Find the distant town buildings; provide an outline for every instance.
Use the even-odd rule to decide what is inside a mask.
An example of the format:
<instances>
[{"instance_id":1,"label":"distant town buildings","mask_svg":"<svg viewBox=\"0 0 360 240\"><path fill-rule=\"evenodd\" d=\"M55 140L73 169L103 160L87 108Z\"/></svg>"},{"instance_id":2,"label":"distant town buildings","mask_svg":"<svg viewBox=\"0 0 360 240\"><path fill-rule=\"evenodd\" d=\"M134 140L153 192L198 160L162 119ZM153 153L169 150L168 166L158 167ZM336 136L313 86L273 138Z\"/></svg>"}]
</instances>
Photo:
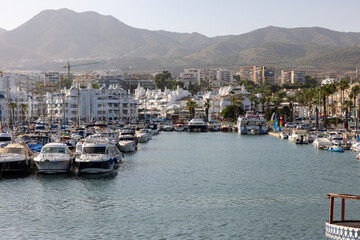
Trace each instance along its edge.
<instances>
[{"instance_id":1,"label":"distant town buildings","mask_svg":"<svg viewBox=\"0 0 360 240\"><path fill-rule=\"evenodd\" d=\"M224 69L220 69L218 70L217 71L217 79L223 82L228 83L232 83L233 81L233 71Z\"/></svg>"},{"instance_id":2,"label":"distant town buildings","mask_svg":"<svg viewBox=\"0 0 360 240\"><path fill-rule=\"evenodd\" d=\"M48 72L44 74L44 83L51 83L55 85L56 84L60 81L60 73L58 72Z\"/></svg>"},{"instance_id":3,"label":"distant town buildings","mask_svg":"<svg viewBox=\"0 0 360 240\"><path fill-rule=\"evenodd\" d=\"M250 80L260 85L261 84L269 83L270 84L274 84L275 82L275 71L274 67L268 66L247 66L243 67L240 67L240 71L239 72L240 76L240 80Z\"/></svg>"},{"instance_id":4,"label":"distant town buildings","mask_svg":"<svg viewBox=\"0 0 360 240\"><path fill-rule=\"evenodd\" d=\"M281 84L287 83L288 84L301 83L305 83L305 73L304 71L288 70L281 70Z\"/></svg>"}]
</instances>

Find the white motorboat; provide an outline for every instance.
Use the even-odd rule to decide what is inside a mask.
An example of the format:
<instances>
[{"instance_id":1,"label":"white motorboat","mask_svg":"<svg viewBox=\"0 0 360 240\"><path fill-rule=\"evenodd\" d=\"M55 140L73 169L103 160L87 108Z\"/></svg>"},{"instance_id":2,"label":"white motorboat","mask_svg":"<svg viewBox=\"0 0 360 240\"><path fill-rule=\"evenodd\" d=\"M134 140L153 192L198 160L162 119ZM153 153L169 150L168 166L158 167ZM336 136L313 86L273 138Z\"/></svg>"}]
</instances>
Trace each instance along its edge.
<instances>
[{"instance_id":1,"label":"white motorboat","mask_svg":"<svg viewBox=\"0 0 360 240\"><path fill-rule=\"evenodd\" d=\"M193 119L189 121L188 126L188 131L191 132L207 132L207 124L203 119L197 118L193 118Z\"/></svg>"},{"instance_id":2,"label":"white motorboat","mask_svg":"<svg viewBox=\"0 0 360 240\"><path fill-rule=\"evenodd\" d=\"M262 116L254 113L254 111L247 111L245 115L246 116L239 117L237 121L237 125L238 133L243 134L253 134L251 135L266 134L267 132L265 118Z\"/></svg>"},{"instance_id":3,"label":"white motorboat","mask_svg":"<svg viewBox=\"0 0 360 240\"><path fill-rule=\"evenodd\" d=\"M174 131L181 132L185 130L185 128L184 124L181 123L177 124L176 125L174 129L176 130Z\"/></svg>"},{"instance_id":4,"label":"white motorboat","mask_svg":"<svg viewBox=\"0 0 360 240\"><path fill-rule=\"evenodd\" d=\"M157 123L150 123L147 128L148 129L149 129L151 130L151 134L154 135L160 134L159 133L160 130Z\"/></svg>"},{"instance_id":5,"label":"white motorboat","mask_svg":"<svg viewBox=\"0 0 360 240\"><path fill-rule=\"evenodd\" d=\"M50 174L55 173L64 173L69 172L72 162L74 159L74 155L65 143L48 143L42 148L40 153L34 158L34 162L38 170L38 172Z\"/></svg>"},{"instance_id":6,"label":"white motorboat","mask_svg":"<svg viewBox=\"0 0 360 240\"><path fill-rule=\"evenodd\" d=\"M144 143L149 141L150 140L152 136L149 129L141 129L139 130L135 133L135 137L136 136L138 142L140 143Z\"/></svg>"},{"instance_id":7,"label":"white motorboat","mask_svg":"<svg viewBox=\"0 0 360 240\"><path fill-rule=\"evenodd\" d=\"M280 131L279 137L283 139L288 139L289 136L288 133L282 131L281 133Z\"/></svg>"},{"instance_id":8,"label":"white motorboat","mask_svg":"<svg viewBox=\"0 0 360 240\"><path fill-rule=\"evenodd\" d=\"M85 140L81 147L82 148L76 151L82 153L76 157L75 161L75 165L80 173L107 173L113 171L114 167L114 162L118 161L118 158L122 158L121 152L116 152L114 145L111 147L108 139L94 136L88 136Z\"/></svg>"},{"instance_id":9,"label":"white motorboat","mask_svg":"<svg viewBox=\"0 0 360 240\"><path fill-rule=\"evenodd\" d=\"M307 131L301 130L294 130L292 134L290 136L289 134L288 140L293 142L297 144L308 144L308 135Z\"/></svg>"},{"instance_id":10,"label":"white motorboat","mask_svg":"<svg viewBox=\"0 0 360 240\"><path fill-rule=\"evenodd\" d=\"M0 169L1 173L21 172L28 171L31 169L33 158L33 154L29 147L27 145L18 143L12 144L11 143L4 147L5 148L0 148Z\"/></svg>"},{"instance_id":11,"label":"white motorboat","mask_svg":"<svg viewBox=\"0 0 360 240\"><path fill-rule=\"evenodd\" d=\"M313 148L320 149L327 149L333 145L333 143L331 143L331 142L326 136L322 135L317 135L319 136L315 137L314 142L313 140L312 145L315 147Z\"/></svg>"},{"instance_id":12,"label":"white motorboat","mask_svg":"<svg viewBox=\"0 0 360 240\"><path fill-rule=\"evenodd\" d=\"M167 132L175 130L174 129L173 124L171 123L166 123L164 127L163 126L163 130Z\"/></svg>"},{"instance_id":13,"label":"white motorboat","mask_svg":"<svg viewBox=\"0 0 360 240\"><path fill-rule=\"evenodd\" d=\"M120 133L119 140L119 148L121 152L132 152L136 150L137 149L137 145L135 137L131 134L124 133Z\"/></svg>"}]
</instances>

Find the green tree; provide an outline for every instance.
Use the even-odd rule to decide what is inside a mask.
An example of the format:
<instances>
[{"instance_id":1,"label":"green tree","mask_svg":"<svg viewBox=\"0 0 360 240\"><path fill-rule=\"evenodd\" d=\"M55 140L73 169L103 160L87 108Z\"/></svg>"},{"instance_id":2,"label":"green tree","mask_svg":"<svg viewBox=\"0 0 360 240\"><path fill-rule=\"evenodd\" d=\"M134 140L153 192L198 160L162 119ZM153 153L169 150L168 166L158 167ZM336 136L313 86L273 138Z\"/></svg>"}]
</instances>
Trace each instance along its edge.
<instances>
[{"instance_id":1,"label":"green tree","mask_svg":"<svg viewBox=\"0 0 360 240\"><path fill-rule=\"evenodd\" d=\"M304 85L308 88L310 87L315 88L318 86L318 80L317 82L316 78L309 76L311 75L306 75L305 77L305 81Z\"/></svg>"},{"instance_id":2,"label":"green tree","mask_svg":"<svg viewBox=\"0 0 360 240\"><path fill-rule=\"evenodd\" d=\"M354 109L355 122L357 126L357 108L358 110L357 101L356 102L357 98L357 97L360 92L360 88L359 85L354 85L356 86L353 86L351 90L351 94L353 99Z\"/></svg>"},{"instance_id":3,"label":"green tree","mask_svg":"<svg viewBox=\"0 0 360 240\"><path fill-rule=\"evenodd\" d=\"M346 100L342 103L344 104L345 114L345 119L344 126L347 131L348 129L348 117L349 109L352 110L350 109L352 104L351 101L347 100Z\"/></svg>"},{"instance_id":4,"label":"green tree","mask_svg":"<svg viewBox=\"0 0 360 240\"><path fill-rule=\"evenodd\" d=\"M224 110L222 110L220 114L221 114L222 118L226 120L232 120L236 119L235 108L235 106L231 105L227 106Z\"/></svg>"},{"instance_id":5,"label":"green tree","mask_svg":"<svg viewBox=\"0 0 360 240\"><path fill-rule=\"evenodd\" d=\"M267 97L263 96L259 99L259 103L261 104L262 112L264 115L265 109L266 98Z\"/></svg>"},{"instance_id":6,"label":"green tree","mask_svg":"<svg viewBox=\"0 0 360 240\"><path fill-rule=\"evenodd\" d=\"M154 78L155 86L163 91L164 91L165 87L171 89L172 86L169 86L169 83L172 85L171 82L169 82L169 80L171 81L172 80L172 76L170 72L166 71L161 72L163 73L156 74Z\"/></svg>"},{"instance_id":7,"label":"green tree","mask_svg":"<svg viewBox=\"0 0 360 240\"><path fill-rule=\"evenodd\" d=\"M186 104L186 109L189 111L191 119L193 119L195 114L195 109L197 106L196 102L192 100L188 100Z\"/></svg>"},{"instance_id":8,"label":"green tree","mask_svg":"<svg viewBox=\"0 0 360 240\"><path fill-rule=\"evenodd\" d=\"M289 114L288 118L291 123L293 120L293 114L294 110L293 108L293 104L296 100L296 97L294 96L287 96L286 99L289 103Z\"/></svg>"},{"instance_id":9,"label":"green tree","mask_svg":"<svg viewBox=\"0 0 360 240\"><path fill-rule=\"evenodd\" d=\"M22 121L25 121L26 115L27 105L22 103L23 104L20 104L21 113L22 119Z\"/></svg>"},{"instance_id":10,"label":"green tree","mask_svg":"<svg viewBox=\"0 0 360 240\"><path fill-rule=\"evenodd\" d=\"M327 101L327 97L330 96L331 90L330 92L331 88L330 85L323 85L321 88L321 95L323 103L324 115L324 124L326 129L327 127L328 122L327 117L327 107L326 103Z\"/></svg>"},{"instance_id":11,"label":"green tree","mask_svg":"<svg viewBox=\"0 0 360 240\"><path fill-rule=\"evenodd\" d=\"M204 109L205 109L206 119L207 123L209 120L209 110L211 106L211 100L210 98L206 98L203 104Z\"/></svg>"},{"instance_id":12,"label":"green tree","mask_svg":"<svg viewBox=\"0 0 360 240\"><path fill-rule=\"evenodd\" d=\"M250 106L250 110L255 110L256 106L256 104L258 100L257 96L253 95L251 95L249 96Z\"/></svg>"},{"instance_id":13,"label":"green tree","mask_svg":"<svg viewBox=\"0 0 360 240\"><path fill-rule=\"evenodd\" d=\"M190 82L188 86L188 89L191 94L194 95L201 90L201 89L200 85L196 84L197 83L193 84Z\"/></svg>"},{"instance_id":14,"label":"green tree","mask_svg":"<svg viewBox=\"0 0 360 240\"><path fill-rule=\"evenodd\" d=\"M338 85L339 90L341 90L341 114L343 114L344 106L343 108L344 98L344 92L348 87L349 89L349 84L346 79L342 79L342 80L338 82L337 87Z\"/></svg>"},{"instance_id":15,"label":"green tree","mask_svg":"<svg viewBox=\"0 0 360 240\"><path fill-rule=\"evenodd\" d=\"M98 83L92 83L91 86L93 89L99 89Z\"/></svg>"},{"instance_id":16,"label":"green tree","mask_svg":"<svg viewBox=\"0 0 360 240\"><path fill-rule=\"evenodd\" d=\"M331 97L331 104L332 114L335 114L336 110L335 112L335 106L333 97L336 92L337 92L337 88L335 83L332 83L328 85L328 89L327 90L329 94Z\"/></svg>"},{"instance_id":17,"label":"green tree","mask_svg":"<svg viewBox=\"0 0 360 240\"><path fill-rule=\"evenodd\" d=\"M70 88L72 84L72 80L67 79L69 78L63 78L65 79L61 79L56 85L57 88L64 88L64 87L68 89Z\"/></svg>"},{"instance_id":18,"label":"green tree","mask_svg":"<svg viewBox=\"0 0 360 240\"><path fill-rule=\"evenodd\" d=\"M9 101L8 106L10 109L10 119L12 127L12 129L14 125L15 109L17 107L17 103L15 102L10 102Z\"/></svg>"}]
</instances>

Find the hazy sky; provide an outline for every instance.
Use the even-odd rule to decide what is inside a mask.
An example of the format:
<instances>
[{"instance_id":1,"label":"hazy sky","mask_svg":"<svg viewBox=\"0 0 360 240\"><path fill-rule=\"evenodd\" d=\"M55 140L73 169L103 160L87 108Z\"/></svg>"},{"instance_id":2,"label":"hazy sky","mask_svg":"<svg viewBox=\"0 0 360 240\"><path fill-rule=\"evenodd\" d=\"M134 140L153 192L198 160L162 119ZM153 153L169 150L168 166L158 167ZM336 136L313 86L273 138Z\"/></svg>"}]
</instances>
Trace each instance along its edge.
<instances>
[{"instance_id":1,"label":"hazy sky","mask_svg":"<svg viewBox=\"0 0 360 240\"><path fill-rule=\"evenodd\" d=\"M152 30L164 30L176 32L197 32L210 37L222 35L236 35L272 25L280 27L310 27L317 26L339 31L352 32L360 32L360 0L253 0L136 0L0 0L0 28L11 30L22 24L43 10L50 9L68 8L78 12L94 11L104 15L111 15L130 26Z\"/></svg>"}]
</instances>

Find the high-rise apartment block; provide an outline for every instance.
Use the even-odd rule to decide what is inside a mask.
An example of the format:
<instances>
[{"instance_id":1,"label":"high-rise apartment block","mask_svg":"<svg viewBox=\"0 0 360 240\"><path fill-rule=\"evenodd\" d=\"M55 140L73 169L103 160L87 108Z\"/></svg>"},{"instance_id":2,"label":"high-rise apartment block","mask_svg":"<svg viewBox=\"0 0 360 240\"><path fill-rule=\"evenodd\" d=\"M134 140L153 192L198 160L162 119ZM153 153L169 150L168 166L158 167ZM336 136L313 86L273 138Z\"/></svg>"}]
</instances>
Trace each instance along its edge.
<instances>
[{"instance_id":1,"label":"high-rise apartment block","mask_svg":"<svg viewBox=\"0 0 360 240\"><path fill-rule=\"evenodd\" d=\"M274 84L275 80L275 71L274 67L266 66L248 66L246 67L240 67L240 80L249 80L253 81L257 84L263 84L267 83Z\"/></svg>"},{"instance_id":2,"label":"high-rise apartment block","mask_svg":"<svg viewBox=\"0 0 360 240\"><path fill-rule=\"evenodd\" d=\"M301 71L289 70L281 70L281 84L287 83L289 84L300 83L304 83L305 81L305 72Z\"/></svg>"}]
</instances>

